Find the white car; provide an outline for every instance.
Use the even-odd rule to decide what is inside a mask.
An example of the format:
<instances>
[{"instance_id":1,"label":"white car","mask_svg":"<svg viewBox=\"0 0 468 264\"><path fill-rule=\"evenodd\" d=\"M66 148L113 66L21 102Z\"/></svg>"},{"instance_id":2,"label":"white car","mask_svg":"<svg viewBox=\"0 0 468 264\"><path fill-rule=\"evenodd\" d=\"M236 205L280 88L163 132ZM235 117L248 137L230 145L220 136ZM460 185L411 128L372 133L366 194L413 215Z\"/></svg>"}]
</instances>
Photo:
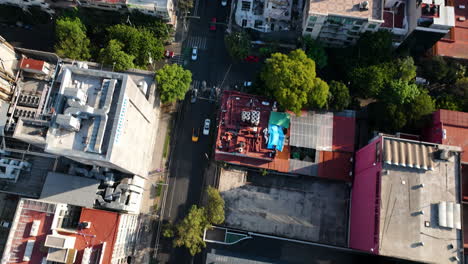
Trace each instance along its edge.
<instances>
[{"instance_id":1,"label":"white car","mask_svg":"<svg viewBox=\"0 0 468 264\"><path fill-rule=\"evenodd\" d=\"M191 58L193 61L197 60L198 48L197 46L194 46L192 50L192 54Z\"/></svg>"},{"instance_id":2,"label":"white car","mask_svg":"<svg viewBox=\"0 0 468 264\"><path fill-rule=\"evenodd\" d=\"M227 0L221 0L221 4L222 6L226 6L227 4Z\"/></svg>"},{"instance_id":3,"label":"white car","mask_svg":"<svg viewBox=\"0 0 468 264\"><path fill-rule=\"evenodd\" d=\"M203 130L203 135L209 135L210 125L211 122L210 119L205 119Z\"/></svg>"}]
</instances>

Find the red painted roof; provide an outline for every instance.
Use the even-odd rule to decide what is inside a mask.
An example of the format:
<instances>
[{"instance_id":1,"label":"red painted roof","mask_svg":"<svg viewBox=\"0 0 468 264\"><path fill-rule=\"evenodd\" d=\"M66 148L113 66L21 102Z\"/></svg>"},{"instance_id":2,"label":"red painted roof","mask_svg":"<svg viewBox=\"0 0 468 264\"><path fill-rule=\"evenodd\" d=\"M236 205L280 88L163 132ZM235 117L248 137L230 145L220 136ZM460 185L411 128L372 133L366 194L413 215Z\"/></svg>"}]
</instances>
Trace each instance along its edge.
<instances>
[{"instance_id":1,"label":"red painted roof","mask_svg":"<svg viewBox=\"0 0 468 264\"><path fill-rule=\"evenodd\" d=\"M276 170L283 172L288 172L289 166L289 146L285 144L282 152L277 151L276 156L271 156L272 150L267 148L267 143L263 135L263 129L268 127L269 118L273 103L268 98L232 91L225 91L222 96L220 113L216 143L215 160L222 161L247 166ZM241 116L242 111L250 111L255 110L260 112L260 121L256 128L256 132L252 125L242 121ZM265 106L262 102L269 103ZM286 135L289 136L289 128Z\"/></svg>"},{"instance_id":2,"label":"red painted roof","mask_svg":"<svg viewBox=\"0 0 468 264\"><path fill-rule=\"evenodd\" d=\"M379 212L380 203L379 190L380 186L379 182L379 173L382 169L382 162L376 162L376 144L382 141L381 137L356 152L356 156L355 173L352 194L350 217L350 234L349 247L355 249L370 252L368 253L378 254L379 246L378 242L379 232Z\"/></svg>"},{"instance_id":3,"label":"red painted roof","mask_svg":"<svg viewBox=\"0 0 468 264\"><path fill-rule=\"evenodd\" d=\"M27 58L23 58L21 61L20 66L21 69L30 69L38 71L42 71L45 63L45 61L31 59Z\"/></svg>"},{"instance_id":4,"label":"red painted roof","mask_svg":"<svg viewBox=\"0 0 468 264\"><path fill-rule=\"evenodd\" d=\"M351 117L338 116L334 115L333 120L333 127L332 150L335 151L350 152L354 152L355 134L355 118Z\"/></svg>"},{"instance_id":5,"label":"red painted roof","mask_svg":"<svg viewBox=\"0 0 468 264\"><path fill-rule=\"evenodd\" d=\"M12 253L12 255L16 255L16 258L12 256L10 263L19 263L23 264L30 263L41 263L43 257L47 257L47 251L42 251L40 246L44 244L47 235L49 234L53 219L53 215L49 215L45 212L40 212L26 209L22 208L21 212L21 216L19 220L19 227L15 229L15 234L10 252L14 252L17 251L17 253ZM31 256L30 261L23 261L24 253L26 248L26 244L28 240L35 240L35 242ZM34 220L40 220L38 235L34 237L29 236L31 229L32 224Z\"/></svg>"},{"instance_id":6,"label":"red painted roof","mask_svg":"<svg viewBox=\"0 0 468 264\"><path fill-rule=\"evenodd\" d=\"M321 151L319 153L318 176L324 178L340 180L347 181L351 181L353 177L349 174L352 172L352 162L349 160L353 157L352 153L341 152Z\"/></svg>"},{"instance_id":7,"label":"red painted roof","mask_svg":"<svg viewBox=\"0 0 468 264\"><path fill-rule=\"evenodd\" d=\"M454 0L455 20L455 26L448 35L447 37L437 42L434 48L434 54L437 55L450 57L464 59L468 59L468 0ZM464 17L466 21L460 21L459 18ZM460 5L464 5L466 7L463 9L459 8Z\"/></svg>"},{"instance_id":8,"label":"red painted roof","mask_svg":"<svg viewBox=\"0 0 468 264\"><path fill-rule=\"evenodd\" d=\"M90 222L92 226L88 229L84 229L76 230L77 234L73 233L58 231L60 235L72 236L76 238L74 247L77 251L76 261L73 263L81 263L85 247L91 247L93 250L91 260L101 258L101 253L104 252L102 259L102 264L110 264L112 256L115 241L117 237L120 215L117 213L100 210L83 208L81 211L79 222ZM54 217L53 213L40 212L22 207L18 207L21 209L18 227L14 228L14 238L10 252L14 255L17 250L16 257L12 256L8 263L19 263L23 264L32 263L41 263L42 259L47 256L47 249L42 248L48 234L52 234L51 227ZM27 240L36 240L32 253L30 261L22 261ZM38 235L34 237L29 236L33 220L41 220ZM28 207L34 208L34 205Z\"/></svg>"},{"instance_id":9,"label":"red painted roof","mask_svg":"<svg viewBox=\"0 0 468 264\"><path fill-rule=\"evenodd\" d=\"M81 263L81 262L85 247L91 247L94 249L101 249L103 247L103 243L106 243L104 251L103 263L111 263L111 261L114 245L117 235L119 223L119 213L93 209L83 208L81 212L80 222L91 222L91 227L87 229L78 230L78 234L72 235L76 237L75 248L78 251L75 263ZM94 235L96 237L90 237ZM93 253L96 253L93 249ZM91 259L93 259L93 254Z\"/></svg>"},{"instance_id":10,"label":"red painted roof","mask_svg":"<svg viewBox=\"0 0 468 264\"><path fill-rule=\"evenodd\" d=\"M462 155L462 162L468 162L468 113L464 112L453 111L441 109L433 113L433 122L427 139L432 142L441 144L457 146L461 147L463 152ZM443 138L444 129L446 138Z\"/></svg>"}]
</instances>

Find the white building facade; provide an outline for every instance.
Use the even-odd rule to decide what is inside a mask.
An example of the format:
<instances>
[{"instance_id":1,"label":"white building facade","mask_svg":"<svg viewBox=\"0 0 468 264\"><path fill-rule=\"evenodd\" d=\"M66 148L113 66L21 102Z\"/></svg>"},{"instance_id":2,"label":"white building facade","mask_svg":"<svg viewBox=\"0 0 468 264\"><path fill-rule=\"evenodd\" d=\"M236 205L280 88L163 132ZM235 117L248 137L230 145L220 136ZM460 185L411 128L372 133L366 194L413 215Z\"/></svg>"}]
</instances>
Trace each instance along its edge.
<instances>
[{"instance_id":1,"label":"white building facade","mask_svg":"<svg viewBox=\"0 0 468 264\"><path fill-rule=\"evenodd\" d=\"M303 36L308 36L318 40L328 46L344 46L354 44L361 34L367 31L373 32L378 30L383 22L382 17L382 0L367 1L351 0L342 1L332 0L324 0L326 1L316 2L309 1L304 8L302 31ZM337 7L332 9L330 7Z\"/></svg>"}]
</instances>

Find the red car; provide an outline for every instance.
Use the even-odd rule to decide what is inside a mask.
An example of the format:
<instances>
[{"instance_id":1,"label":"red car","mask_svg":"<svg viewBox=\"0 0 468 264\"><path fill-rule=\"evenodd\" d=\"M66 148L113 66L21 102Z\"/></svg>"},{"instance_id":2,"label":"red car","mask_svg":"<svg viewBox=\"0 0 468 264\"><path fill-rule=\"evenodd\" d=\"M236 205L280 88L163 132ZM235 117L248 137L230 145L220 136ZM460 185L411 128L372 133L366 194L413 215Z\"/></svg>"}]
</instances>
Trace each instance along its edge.
<instances>
[{"instance_id":1,"label":"red car","mask_svg":"<svg viewBox=\"0 0 468 264\"><path fill-rule=\"evenodd\" d=\"M166 50L164 54L166 58L173 58L174 56L174 52L172 51Z\"/></svg>"},{"instance_id":2,"label":"red car","mask_svg":"<svg viewBox=\"0 0 468 264\"><path fill-rule=\"evenodd\" d=\"M251 55L247 56L244 60L247 62L258 62L259 60L260 59L256 56Z\"/></svg>"},{"instance_id":3,"label":"red car","mask_svg":"<svg viewBox=\"0 0 468 264\"><path fill-rule=\"evenodd\" d=\"M209 27L210 31L215 31L216 29L216 24L217 20L215 17L211 19L210 28Z\"/></svg>"}]
</instances>

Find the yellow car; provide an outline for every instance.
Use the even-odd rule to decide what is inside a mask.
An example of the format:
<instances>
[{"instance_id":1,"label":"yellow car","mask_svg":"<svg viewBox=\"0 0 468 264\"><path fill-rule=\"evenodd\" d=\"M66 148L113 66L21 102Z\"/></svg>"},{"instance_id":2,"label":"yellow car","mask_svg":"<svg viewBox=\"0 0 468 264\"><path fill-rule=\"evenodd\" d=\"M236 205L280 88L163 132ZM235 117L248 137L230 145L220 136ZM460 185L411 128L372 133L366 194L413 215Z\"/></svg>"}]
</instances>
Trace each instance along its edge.
<instances>
[{"instance_id":1,"label":"yellow car","mask_svg":"<svg viewBox=\"0 0 468 264\"><path fill-rule=\"evenodd\" d=\"M196 131L195 128L193 128L192 131L192 140L193 142L197 142L199 138L199 134L200 130L199 127Z\"/></svg>"}]
</instances>

